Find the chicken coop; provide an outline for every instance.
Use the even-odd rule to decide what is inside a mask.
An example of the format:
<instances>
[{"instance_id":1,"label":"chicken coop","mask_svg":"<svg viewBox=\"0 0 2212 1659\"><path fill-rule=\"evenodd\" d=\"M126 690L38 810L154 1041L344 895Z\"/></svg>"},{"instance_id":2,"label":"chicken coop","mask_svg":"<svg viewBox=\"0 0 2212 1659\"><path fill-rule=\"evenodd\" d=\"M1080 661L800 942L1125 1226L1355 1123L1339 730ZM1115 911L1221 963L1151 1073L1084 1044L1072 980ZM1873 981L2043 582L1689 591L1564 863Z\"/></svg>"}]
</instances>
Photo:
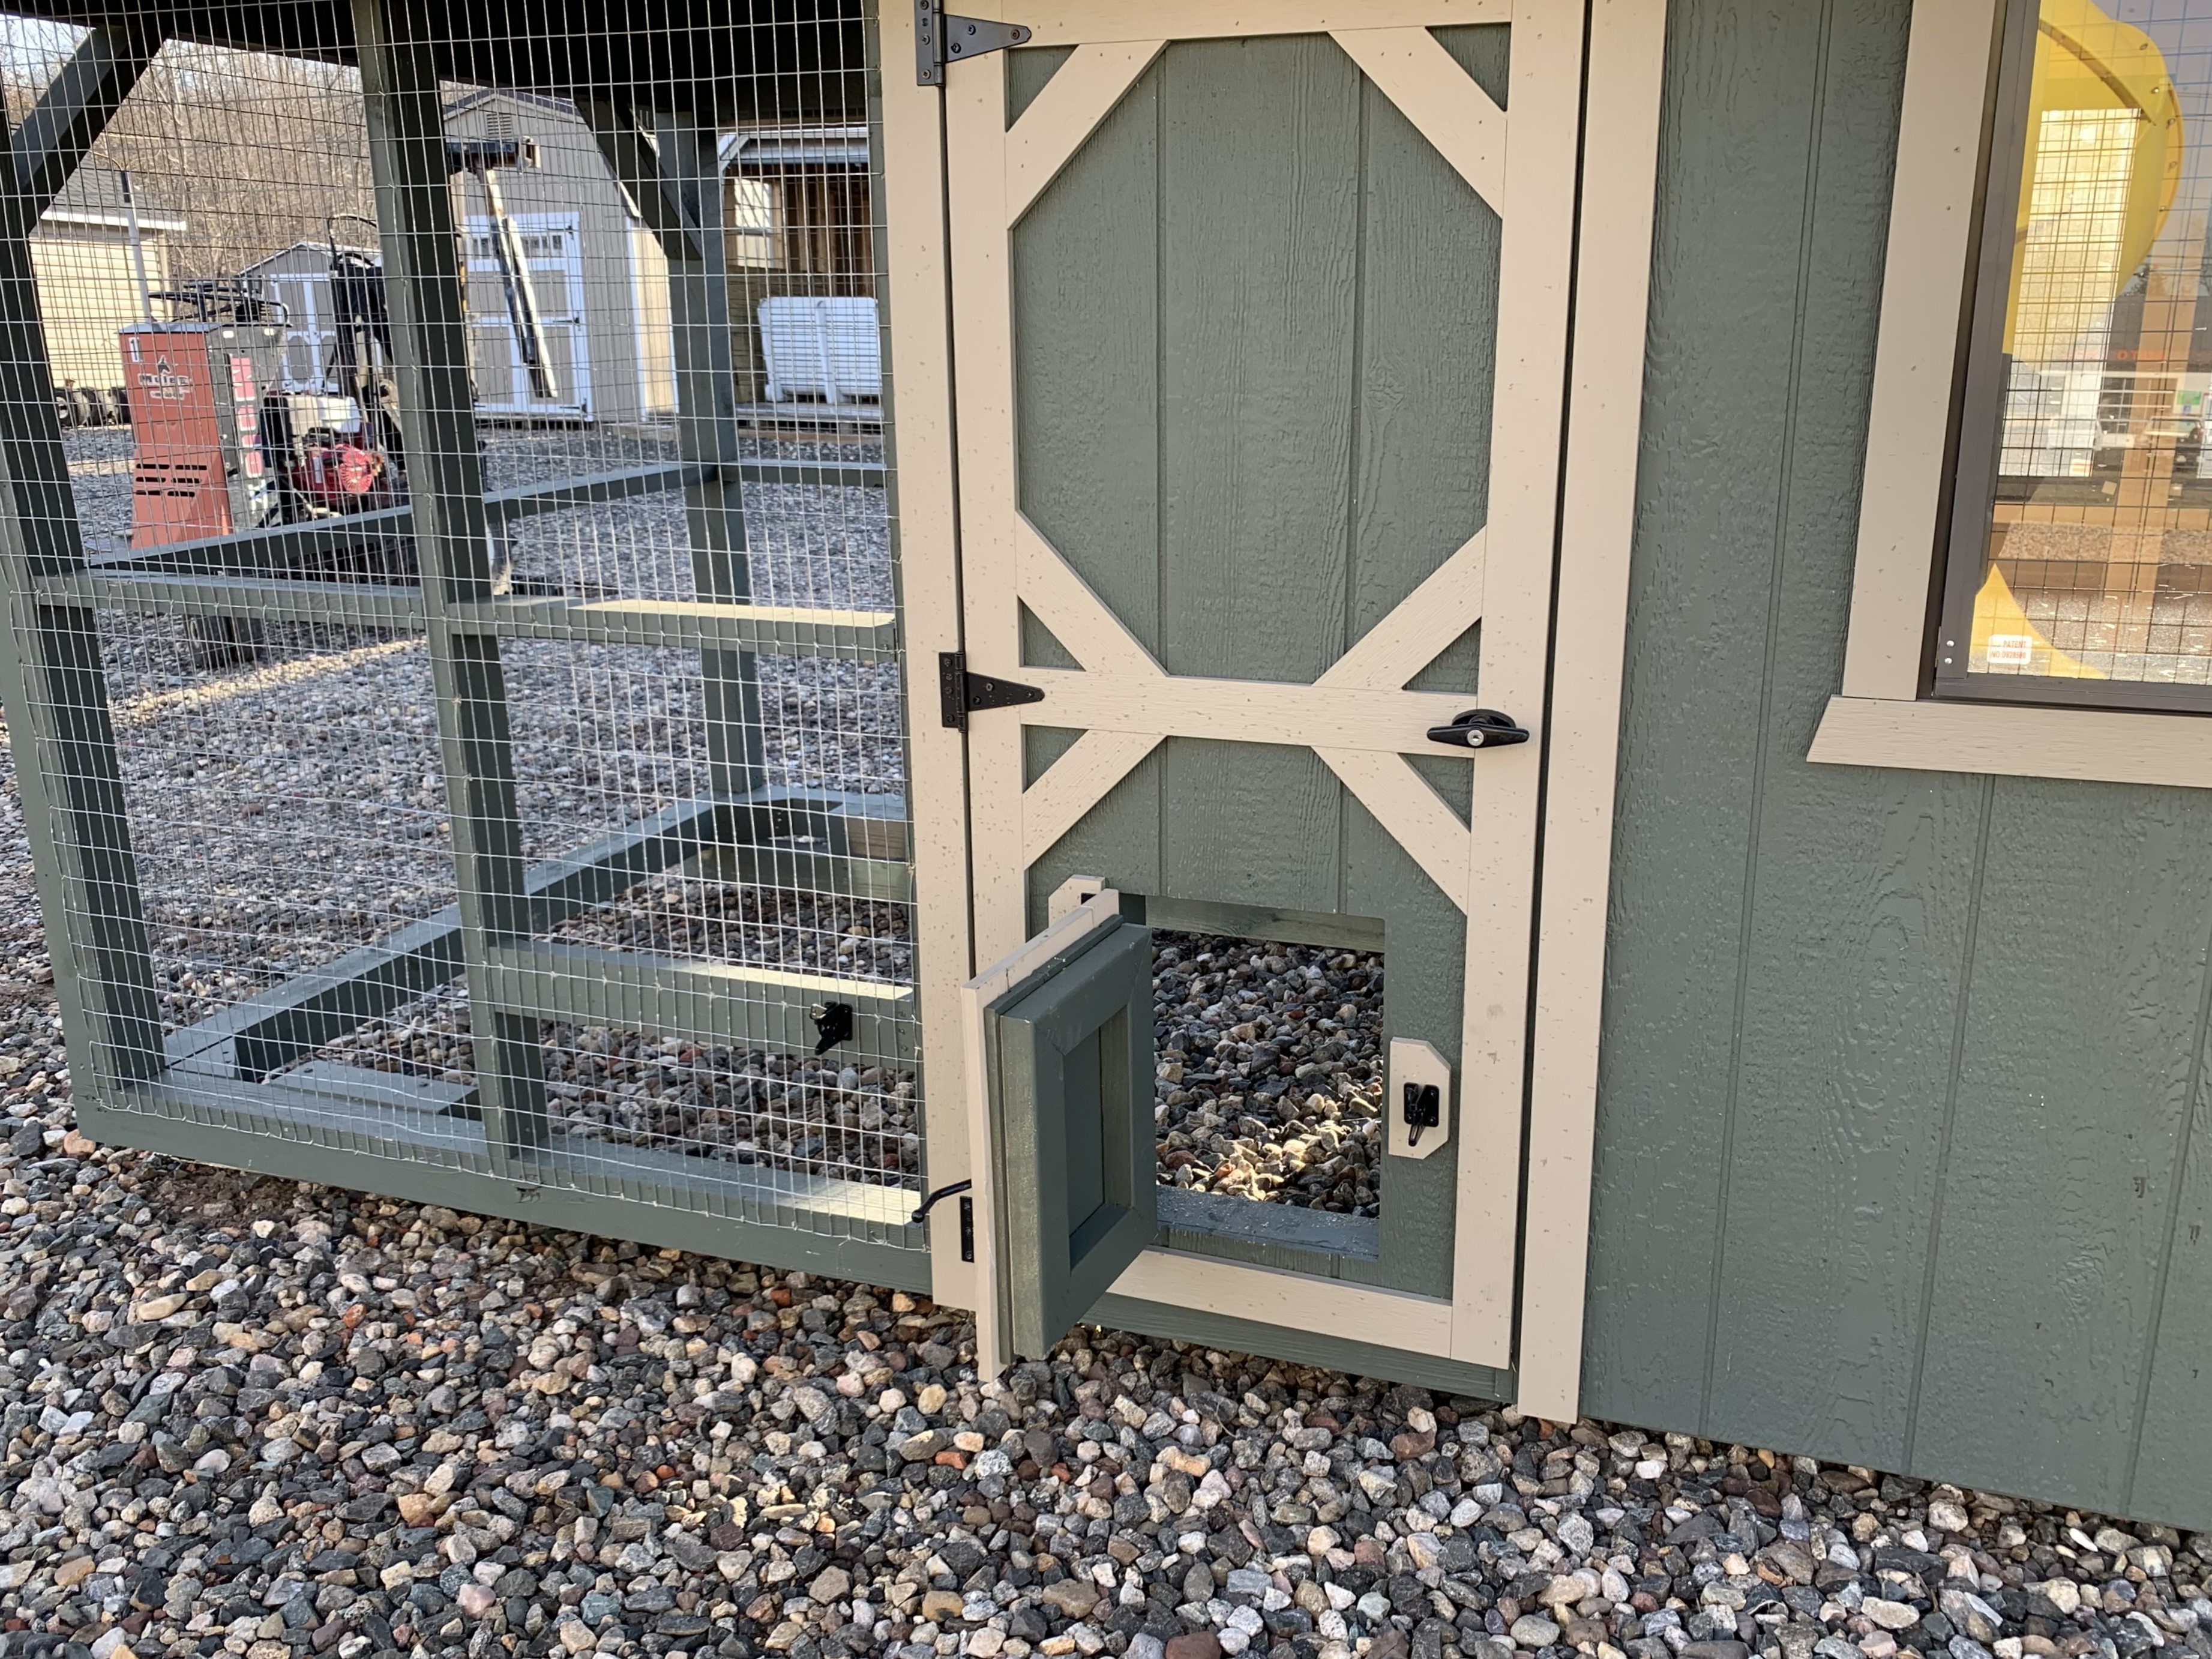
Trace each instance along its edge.
<instances>
[{"instance_id":1,"label":"chicken coop","mask_svg":"<svg viewBox=\"0 0 2212 1659\"><path fill-rule=\"evenodd\" d=\"M0 679L85 1133L189 1158L923 1292L972 1314L985 1376L1090 1323L2190 1525L2212 1526L2212 630L2203 438L2212 86L2192 42L2212 3L1929 0L1747 9L1721 0L1009 0L949 16L934 0L488 4L357 0L137 9L47 0L11 20L0 303ZM56 412L60 318L32 232L87 168L127 173L163 214L161 298L112 331L129 427L64 428Z\"/></svg>"}]
</instances>

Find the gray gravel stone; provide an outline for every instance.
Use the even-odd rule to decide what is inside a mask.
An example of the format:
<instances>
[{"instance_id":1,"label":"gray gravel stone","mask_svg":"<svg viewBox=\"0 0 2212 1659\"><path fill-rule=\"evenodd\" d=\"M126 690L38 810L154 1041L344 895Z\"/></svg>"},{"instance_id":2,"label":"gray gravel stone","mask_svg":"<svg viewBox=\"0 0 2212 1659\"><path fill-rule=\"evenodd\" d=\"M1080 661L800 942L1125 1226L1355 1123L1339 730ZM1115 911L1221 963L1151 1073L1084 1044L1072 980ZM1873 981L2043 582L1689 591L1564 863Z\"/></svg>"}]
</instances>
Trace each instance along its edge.
<instances>
[{"instance_id":1,"label":"gray gravel stone","mask_svg":"<svg viewBox=\"0 0 2212 1659\"><path fill-rule=\"evenodd\" d=\"M1160 1030L1156 1105L1163 1181L1194 1189L1362 1216L1377 1213L1382 1134L1383 963L1378 955L1162 931L1155 936L1155 1006Z\"/></svg>"},{"instance_id":2,"label":"gray gravel stone","mask_svg":"<svg viewBox=\"0 0 2212 1659\"><path fill-rule=\"evenodd\" d=\"M246 1659L587 1654L811 1659L2212 1659L2212 1539L1622 1425L1551 1425L1429 1391L1091 1329L1000 1379L978 1378L966 1319L918 1297L101 1149L78 1136L11 779L0 796L0 1607L8 1658L239 1654ZM1167 1109L1193 1148L1208 1112L1215 1148L1281 1146L1324 1080L1338 1107L1359 1098L1358 1042L1320 1029L1326 998L1278 999L1311 974L1368 972L1285 951L1242 980L1173 985L1186 1071L1205 1056L1214 1092ZM276 908L173 915L172 1014L195 1017L283 962L320 960L392 913L329 914ZM692 924L857 972L894 973L903 940L655 890L596 924L669 940ZM606 1083L741 1072L736 1060L583 1043ZM433 1011L393 1022L405 1042L356 1052L453 1067L463 1025ZM896 1097L896 1080L803 1073L775 1079L829 1101L818 1122ZM1320 1186L1285 1149L1273 1191L1358 1206L1378 1199L1347 1158ZM1289 1073L1297 1120L1224 1110L1227 1093L1255 1097L1298 1043L1325 1036ZM852 1142L769 1155L835 1161L867 1147ZM215 787L210 817L252 797L242 781Z\"/></svg>"}]
</instances>

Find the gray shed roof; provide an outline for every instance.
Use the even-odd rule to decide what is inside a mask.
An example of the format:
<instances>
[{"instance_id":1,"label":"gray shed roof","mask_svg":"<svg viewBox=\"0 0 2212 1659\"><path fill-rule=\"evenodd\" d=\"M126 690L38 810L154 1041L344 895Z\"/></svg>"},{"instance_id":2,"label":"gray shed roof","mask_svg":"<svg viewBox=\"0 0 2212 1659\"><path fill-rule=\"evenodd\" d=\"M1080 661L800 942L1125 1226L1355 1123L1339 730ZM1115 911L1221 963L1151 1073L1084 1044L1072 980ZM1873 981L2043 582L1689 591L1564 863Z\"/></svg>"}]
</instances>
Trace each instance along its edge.
<instances>
[{"instance_id":1,"label":"gray shed roof","mask_svg":"<svg viewBox=\"0 0 2212 1659\"><path fill-rule=\"evenodd\" d=\"M77 168L41 216L41 224L127 228L129 221L123 193L122 175L114 170L87 165ZM187 228L183 214L150 198L142 184L134 179L132 188L140 229L150 232L181 232Z\"/></svg>"},{"instance_id":2,"label":"gray shed roof","mask_svg":"<svg viewBox=\"0 0 2212 1659\"><path fill-rule=\"evenodd\" d=\"M295 253L305 252L327 262L331 251L330 242L319 240L301 240L264 256L243 268L240 276L252 276L264 274L271 266ZM362 256L380 265L380 249L340 243L339 252Z\"/></svg>"}]
</instances>

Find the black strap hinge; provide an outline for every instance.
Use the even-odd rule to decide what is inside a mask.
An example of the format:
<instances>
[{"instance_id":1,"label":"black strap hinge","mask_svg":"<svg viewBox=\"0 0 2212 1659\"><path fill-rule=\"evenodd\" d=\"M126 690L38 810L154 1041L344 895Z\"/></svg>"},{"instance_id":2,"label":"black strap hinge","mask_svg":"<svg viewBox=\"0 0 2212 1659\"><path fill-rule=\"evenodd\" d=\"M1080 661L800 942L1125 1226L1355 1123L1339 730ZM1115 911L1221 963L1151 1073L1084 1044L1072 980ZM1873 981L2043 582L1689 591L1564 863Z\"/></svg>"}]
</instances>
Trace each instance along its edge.
<instances>
[{"instance_id":1,"label":"black strap hinge","mask_svg":"<svg viewBox=\"0 0 2212 1659\"><path fill-rule=\"evenodd\" d=\"M966 732L970 713L1042 702L1046 695L1042 688L969 672L963 651L939 653L941 717L944 726Z\"/></svg>"},{"instance_id":2,"label":"black strap hinge","mask_svg":"<svg viewBox=\"0 0 2212 1659\"><path fill-rule=\"evenodd\" d=\"M917 83L923 86L943 86L947 64L984 55L1027 42L1032 34L1029 27L945 14L942 0L915 0L915 33Z\"/></svg>"}]
</instances>

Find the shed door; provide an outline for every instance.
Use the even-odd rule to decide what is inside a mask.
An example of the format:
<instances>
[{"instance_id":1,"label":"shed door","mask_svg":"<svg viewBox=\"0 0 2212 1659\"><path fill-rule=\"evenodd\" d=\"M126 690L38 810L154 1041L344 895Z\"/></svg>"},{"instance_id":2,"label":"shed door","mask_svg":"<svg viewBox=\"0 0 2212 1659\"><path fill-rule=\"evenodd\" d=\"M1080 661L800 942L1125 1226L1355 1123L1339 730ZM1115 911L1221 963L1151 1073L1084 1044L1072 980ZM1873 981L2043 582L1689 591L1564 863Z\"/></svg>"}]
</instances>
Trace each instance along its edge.
<instances>
[{"instance_id":1,"label":"shed door","mask_svg":"<svg viewBox=\"0 0 2212 1659\"><path fill-rule=\"evenodd\" d=\"M553 381L553 397L538 398L503 295L489 216L472 216L469 221L468 288L472 361L479 410L483 413L556 419L587 419L592 412L580 216L568 213L514 214L539 312Z\"/></svg>"},{"instance_id":2,"label":"shed door","mask_svg":"<svg viewBox=\"0 0 2212 1659\"><path fill-rule=\"evenodd\" d=\"M1382 959L1382 1030L1369 1077L1339 1085L1390 1121L1370 1187L1249 1194L1164 1160L1158 1244L1115 1291L1249 1319L1263 1273L1313 1276L1300 1318L1474 1364L1509 1364L1538 788L1564 387L1583 6L1558 0L1009 4L996 15L1035 26L1029 46L950 68L945 88L966 649L969 671L1042 689L1042 701L975 712L968 732L977 959L993 961L1040 932L1071 880L1090 877L1123 890L1125 913L1185 942L1158 1014L1158 1104L1211 1087L1213 1144L1252 1140L1256 1169L1307 1125L1249 1073L1224 1096L1223 1066L1268 1047L1325 1054L1327 1007L1285 1006L1281 982L1321 962L1310 1002L1340 994L1331 962ZM1255 1018L1191 968L1211 936L1282 943ZM1497 711L1534 739L1469 750L1429 736L1478 709ZM1401 1096L1436 1080L1438 1123L1412 1138Z\"/></svg>"}]
</instances>

